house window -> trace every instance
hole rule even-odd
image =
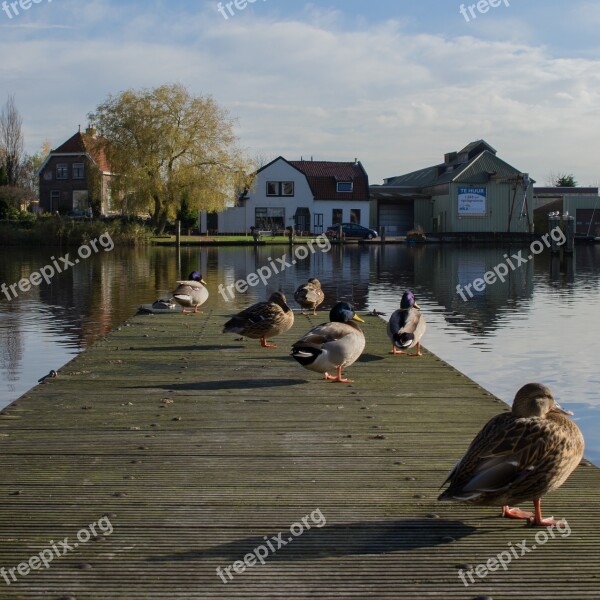
[[[73,192],[73,196],[72,201],[73,211],[84,211],[89,208],[88,195],[88,190],[77,190]]]
[[[294,182],[288,181],[279,182],[275,181],[268,181],[266,185],[267,185],[266,194],[268,196],[294,196]]]
[[[50,193],[50,212],[54,213],[55,212],[59,210],[60,196],[60,191],[52,190]]]
[[[73,166],[73,179],[83,179],[84,177],[84,163],[74,163]]]
[[[332,225],[337,225],[342,224],[343,220],[343,209],[333,209],[332,212]]]
[[[68,165],[65,163],[59,163],[56,167],[56,179],[67,179],[68,177]]]
[[[350,222],[353,224],[360,224],[361,220],[361,210],[359,209],[351,209],[350,212]]]
[[[255,210],[255,227],[260,230],[281,230],[285,229],[285,208],[271,207],[257,207]]]
[[[340,181],[338,182],[337,183],[337,192],[352,192],[353,190],[353,182],[351,181]]]

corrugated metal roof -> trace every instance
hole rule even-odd
[[[469,154],[479,146],[482,147],[481,151],[477,153],[478,154],[485,150],[488,150],[494,154],[498,153],[493,147],[484,140],[482,139],[470,143],[457,153],[460,154],[466,153]]]
[[[454,180],[459,181],[464,181],[477,182],[479,177],[483,181],[487,180],[487,173],[494,173],[494,177],[512,177],[522,172],[510,165],[487,150],[467,163],[458,176],[455,174]]]
[[[467,180],[472,182],[487,181],[487,173],[492,171],[496,175],[502,177],[513,176],[521,172],[497,157],[495,149],[482,139],[469,144],[458,153],[450,153],[456,155],[452,161],[439,164],[385,180],[384,186],[405,187],[424,189],[435,186],[448,184],[454,181],[463,181]],[[464,156],[470,156],[466,161]]]

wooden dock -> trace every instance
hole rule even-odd
[[[0,414],[0,567],[12,568],[18,581],[0,579],[0,599],[139,600],[382,599],[600,599],[600,470],[587,464],[580,466],[564,486],[544,501],[545,514],[568,520],[570,530],[542,542],[541,530],[498,517],[498,510],[436,502],[439,487],[476,432],[491,417],[507,406],[428,351],[421,359],[390,356],[384,323],[376,317],[365,317],[366,349],[361,361],[348,370],[354,385],[333,384],[303,369],[288,356],[291,343],[327,315],[298,317],[291,331],[277,339],[278,349],[265,350],[255,341],[239,341],[220,332],[227,315],[208,310],[204,315],[139,315],[62,368],[57,377],[39,385]],[[66,537],[72,546],[78,532],[103,518],[113,529],[22,576],[14,568]],[[511,563],[485,575],[481,567],[467,587],[458,576],[513,548]],[[268,541],[276,550],[261,564],[236,571],[231,566]],[[285,546],[278,549],[274,539],[281,531]],[[227,584],[216,574],[229,566]]]

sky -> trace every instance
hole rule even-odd
[[[580,185],[598,185],[600,174],[596,136],[600,131],[600,1],[581,0],[492,0],[479,11],[474,3],[449,0],[335,0],[315,2],[296,0],[239,0],[229,8],[212,0],[21,0],[0,2],[0,105],[13,93],[24,123],[26,150],[35,153],[46,139],[55,148],[87,123],[87,115],[111,94],[170,83],[183,83],[194,95],[210,95],[233,117],[240,144],[251,157],[346,161],[361,160],[374,184],[390,177],[442,162],[444,153],[458,150],[476,139],[484,139],[498,151],[498,156],[545,185],[553,174],[572,173]]]

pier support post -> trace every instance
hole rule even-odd
[[[563,216],[566,241],[564,245],[564,252],[567,254],[573,254],[574,250],[575,228],[575,220],[573,216]]]
[[[548,225],[549,231],[553,231],[555,228],[560,227],[560,217],[554,213],[550,213],[548,219]],[[556,240],[551,236],[551,253],[555,255],[560,254],[560,246]]]

